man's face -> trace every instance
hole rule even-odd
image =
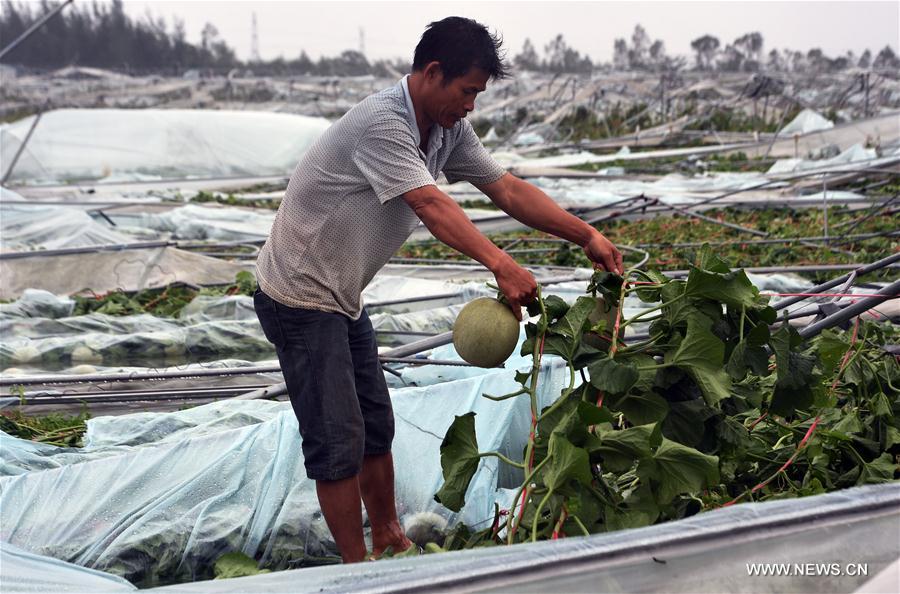
[[[439,71],[432,80],[431,91],[431,100],[427,109],[429,117],[445,129],[451,128],[475,108],[475,101],[477,94],[484,91],[490,75],[479,67],[473,67],[465,74],[447,82]]]

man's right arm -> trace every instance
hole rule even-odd
[[[537,284],[532,274],[517,264],[509,254],[501,250],[479,231],[455,201],[446,194],[433,185],[428,185],[406,192],[402,196],[433,235],[442,242],[481,263],[494,274],[499,288],[509,302],[511,308],[516,317],[521,320],[520,307],[532,301],[536,297]]]

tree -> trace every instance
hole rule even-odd
[[[866,49],[861,56],[857,65],[860,68],[866,69],[870,68],[871,64],[871,51],[868,49]]]
[[[813,48],[808,51],[806,57],[808,64],[814,71],[819,72],[827,69],[828,59],[820,48]]]
[[[540,70],[540,60],[535,49],[535,48],[530,39],[526,38],[523,45],[521,53],[515,56],[513,60],[515,65],[522,70],[535,71]]]
[[[709,35],[705,35],[691,42],[691,46],[697,54],[697,67],[701,70],[709,70],[713,62],[717,50],[718,50],[720,43],[716,37]]]
[[[880,69],[891,69],[895,70],[900,68],[900,61],[890,46],[885,46],[876,57],[872,64],[873,68]]]
[[[650,39],[644,28],[639,24],[637,24],[632,34],[632,43],[630,55],[630,64],[632,68],[640,68],[646,66],[650,45]]]
[[[614,43],[613,64],[615,69],[620,70],[624,70],[629,67],[628,52],[628,48],[626,40],[623,38],[617,38]]]
[[[207,51],[211,50],[212,46],[218,39],[219,32],[215,26],[208,22],[207,21],[201,32],[201,47]]]
[[[654,65],[660,65],[665,59],[666,55],[664,43],[662,40],[656,40],[650,47],[649,51],[650,59]]]
[[[763,36],[758,32],[752,32],[744,35],[736,39],[733,45],[743,54],[746,59],[754,60],[758,62],[762,60],[763,42]]]
[[[782,71],[784,68],[784,64],[781,58],[781,56],[777,49],[773,49],[769,52],[768,57],[767,68],[773,71]]]

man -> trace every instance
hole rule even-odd
[[[500,53],[500,39],[472,20],[450,17],[429,25],[415,51],[412,73],[391,88],[364,99],[324,133],[297,165],[257,263],[258,291],[253,301],[267,338],[274,343],[299,423],[307,475],[315,480],[320,506],[345,563],[365,559],[360,498],[366,507],[372,531],[373,556],[379,556],[390,546],[396,553],[412,546],[399,525],[394,498],[394,472],[391,451],[394,423],[390,399],[378,358],[374,331],[361,303],[361,291],[422,221],[436,238],[490,268],[517,318],[521,319],[521,306],[536,297],[535,278],[478,231],[455,202],[434,184],[441,170],[451,182],[464,179],[475,185],[502,209],[521,222],[581,245],[591,261],[610,271],[622,272],[622,257],[616,248],[594,228],[563,210],[539,189],[507,173],[486,152],[465,116],[474,109],[476,95],[486,89],[487,80],[508,75]]]

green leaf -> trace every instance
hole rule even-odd
[[[567,361],[572,362],[579,343],[574,342],[567,337],[557,334],[548,334],[545,337],[543,351],[544,355],[558,355],[562,357]]]
[[[435,496],[435,500],[454,512],[460,511],[465,502],[465,494],[479,463],[479,455],[474,423],[475,413],[470,412],[460,416],[456,416],[445,436],[440,447],[442,468],[444,483],[441,488]]]
[[[832,430],[846,434],[859,434],[863,432],[864,427],[856,411],[854,410],[847,413],[832,427]]]
[[[817,358],[802,353],[798,353],[793,350],[804,341],[793,327],[784,325],[770,337],[769,343],[775,353],[775,369],[778,379],[778,385],[787,389],[808,387]]]
[[[762,376],[768,372],[768,355],[764,349],[760,347],[750,345],[746,338],[745,341],[739,342],[733,350],[726,366],[726,371],[731,378],[736,381],[742,380],[747,375],[748,369],[752,370],[754,374]]]
[[[649,424],[621,430],[611,430],[600,433],[601,445],[591,450],[592,458],[595,454],[601,458],[604,471],[621,472],[631,468],[635,461],[648,458],[652,455],[651,440],[656,429],[656,424]]]
[[[594,297],[582,296],[577,298],[576,302],[567,312],[563,318],[549,328],[550,332],[562,335],[574,341],[580,341],[587,324],[588,318],[596,306],[597,301]]]
[[[564,316],[569,308],[568,304],[560,297],[556,295],[550,295],[543,299],[548,321],[554,321]]]
[[[666,353],[666,362],[674,365],[685,370],[699,386],[708,404],[712,405],[729,396],[730,379],[723,368],[724,344],[709,331],[699,326],[694,321],[689,321],[687,332],[678,349],[674,354]]]
[[[587,292],[594,294],[599,294],[606,302],[612,306],[618,306],[619,297],[621,293],[621,288],[624,281],[623,277],[617,274],[599,270],[594,272],[593,276],[588,284]]]
[[[817,351],[823,368],[826,374],[830,375],[835,372],[840,362],[847,352],[849,345],[845,342],[832,330],[826,329],[821,333],[816,342]]]
[[[646,392],[629,392],[621,396],[610,395],[607,400],[609,407],[616,411],[624,413],[629,422],[635,425],[644,425],[662,421],[667,415],[669,411],[669,403],[663,398],[650,390]]]
[[[230,552],[219,557],[214,564],[214,571],[215,579],[227,579],[269,573],[272,571],[268,569],[259,569],[257,561],[240,552]]]
[[[622,507],[614,508],[610,506],[605,506],[606,527],[608,531],[636,528],[651,525],[656,522],[660,515],[660,509],[648,484],[642,483],[628,494],[624,499]]]
[[[697,257],[696,267],[703,270],[719,273],[726,273],[730,272],[730,266],[716,254],[710,244],[706,243],[699,249]]]
[[[588,453],[583,449],[576,447],[563,436],[554,432],[550,437],[548,455],[551,459],[542,472],[544,484],[552,491],[556,491],[563,487],[568,481],[573,479],[584,485],[590,484],[592,478]]]
[[[587,367],[590,377],[590,384],[607,394],[622,394],[631,388],[638,380],[640,376],[639,371],[632,364],[622,363],[607,356],[594,362]]]
[[[662,424],[662,433],[668,438],[692,447],[700,444],[706,431],[706,421],[717,414],[716,410],[706,405],[704,399],[698,399],[669,403],[669,412]]]
[[[813,391],[809,385],[805,385],[793,387],[776,383],[773,390],[773,394],[769,409],[772,413],[786,417],[793,415],[797,410],[807,410],[813,405],[815,398]]]
[[[579,401],[577,407],[577,411],[582,421],[586,425],[598,425],[605,422],[611,422],[614,418],[608,409],[598,407],[585,401]]]
[[[644,480],[652,480],[656,486],[657,501],[663,504],[669,503],[677,494],[697,494],[703,489],[716,484],[719,479],[718,465],[719,461],[718,457],[704,454],[697,450],[667,439],[663,437],[662,443],[653,454],[652,458],[643,460],[638,467],[638,475]]]
[[[894,458],[891,454],[885,452],[871,462],[865,463],[856,484],[859,485],[892,482],[895,474],[900,469]]]
[[[661,292],[660,288],[638,288],[635,293],[642,302],[649,303],[655,303],[660,301],[661,297]],[[660,272],[655,270],[650,270],[642,272],[650,281],[663,285],[669,282],[669,278]]]
[[[871,400],[873,413],[876,417],[880,417],[884,416],[891,417],[893,416],[892,408],[887,396],[882,392],[878,392],[872,396]]]
[[[701,298],[714,300],[736,308],[743,306],[750,308],[756,307],[756,302],[759,292],[742,269],[724,274],[709,272],[693,267],[689,272],[685,289],[685,294],[690,298]]]
[[[770,330],[768,325],[762,323],[749,330],[745,335],[745,339],[748,345],[756,347],[766,346],[770,338]]]
[[[884,449],[887,450],[900,443],[900,430],[890,425],[886,425],[885,428],[886,429],[885,436],[885,442]]]
[[[720,423],[716,425],[716,433],[721,443],[726,444],[734,451],[746,451],[750,445],[750,438],[748,430],[739,422],[732,417],[724,416]]]

